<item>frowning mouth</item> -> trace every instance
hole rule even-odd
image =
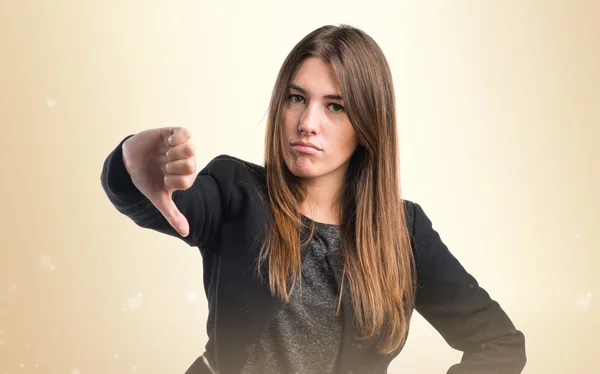
[[[312,143],[308,142],[299,141],[292,143],[292,145],[293,147],[298,149],[303,148],[311,148],[318,151],[321,151],[321,148]]]

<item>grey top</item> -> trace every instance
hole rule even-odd
[[[340,250],[339,226],[315,222],[315,232],[313,238],[303,250],[309,251],[302,265],[302,289],[300,294],[300,284],[298,280],[290,296],[290,303],[284,305],[274,318],[269,328],[263,333],[242,370],[241,374],[323,374],[334,373],[341,340],[342,328],[341,316],[335,316],[339,289],[325,255]],[[304,221],[309,220],[303,216]]]

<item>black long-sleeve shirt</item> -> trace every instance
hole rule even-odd
[[[203,259],[204,286],[209,306],[207,329],[209,339],[205,348],[205,355],[216,370],[221,374],[239,373],[259,336],[267,328],[282,304],[251,272],[263,240],[267,211],[264,167],[226,155],[217,156],[201,170],[191,188],[173,193],[173,200],[190,224],[190,234],[185,238],[180,236],[153,205],[133,184],[123,164],[121,147],[126,138],[109,155],[102,166],[101,183],[110,201],[118,211],[127,216],[139,226],[180,238],[190,246],[198,247]],[[417,288],[415,308],[443,337],[450,346],[463,352],[462,360],[448,370],[447,374],[520,374],[526,362],[524,335],[516,328],[503,310],[463,267],[443,242],[420,205],[408,200],[404,200],[411,241],[417,266]],[[346,374],[371,374],[386,373],[389,364],[399,351],[389,355],[379,355],[373,346],[359,340],[353,321],[351,301],[345,295],[342,301],[343,334],[339,352],[339,372]],[[334,254],[327,257],[339,284],[341,280],[341,259]],[[208,372],[200,359],[188,369],[187,374]]]

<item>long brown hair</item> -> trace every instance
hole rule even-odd
[[[266,230],[266,237],[260,252],[257,269],[259,275],[261,266],[268,259],[269,278],[268,283],[272,294],[288,302],[296,280],[301,273],[301,248],[307,241],[301,243],[300,229],[303,224],[298,208],[306,195],[306,190],[284,163],[281,146],[281,132],[284,108],[289,94],[288,86],[301,62],[308,57],[318,57],[331,64],[338,79],[347,114],[360,144],[351,157],[344,184],[338,195],[343,273],[338,305],[339,313],[344,283],[347,279],[355,318],[355,324],[363,339],[376,339],[378,352],[382,354],[390,354],[404,345],[413,308],[416,280],[414,260],[405,218],[404,205],[401,197],[394,93],[391,73],[383,52],[372,38],[359,29],[346,25],[334,26],[328,25],[316,29],[301,40],[287,56],[278,74],[269,106],[265,142],[265,164],[270,218]]]

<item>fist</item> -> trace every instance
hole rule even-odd
[[[143,131],[126,140],[123,144],[123,161],[133,183],[152,203],[161,213],[178,233],[184,237],[189,235],[189,223],[176,206],[172,199],[173,192],[179,190],[187,190],[192,186],[197,176],[195,150],[191,140],[191,132],[184,127],[168,127]]]

